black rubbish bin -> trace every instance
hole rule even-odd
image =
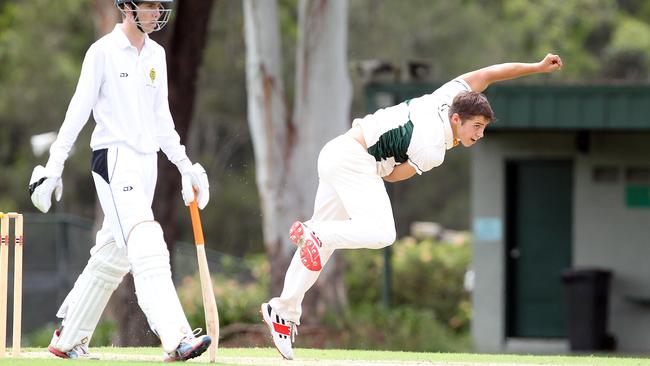
[[[611,271],[600,269],[569,269],[562,272],[566,292],[569,338],[571,351],[584,351],[613,350],[613,338],[607,334],[608,312],[609,286],[611,275]]]

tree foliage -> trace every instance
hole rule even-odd
[[[517,82],[588,82],[612,80],[649,83],[650,78],[650,3],[646,0],[508,0],[497,1],[477,0],[452,1],[437,0],[353,0],[349,6],[348,56],[351,71],[356,60],[380,59],[400,64],[415,59],[429,62],[432,66],[429,78],[436,81],[445,81],[466,71],[494,63],[513,60],[532,61],[540,59],[546,52],[560,53],[566,63],[561,73],[531,77]],[[0,0],[0,165],[0,209],[6,211],[35,212],[27,194],[27,185],[33,166],[45,163],[46,156],[35,156],[29,140],[33,135],[58,130],[77,82],[84,53],[95,38],[92,14],[94,0]],[[255,162],[246,112],[245,52],[241,1],[217,1],[211,13],[203,62],[199,71],[196,100],[187,140],[188,153],[193,160],[202,163],[210,175],[212,199],[203,214],[207,245],[219,250],[237,255],[263,251],[262,224],[259,196],[255,184]],[[451,151],[442,167],[420,177],[391,186],[398,231],[402,235],[407,232],[409,223],[416,220],[436,221],[453,228],[469,228],[469,182],[468,151]],[[89,169],[91,120],[78,138],[74,151],[66,163],[63,200],[52,207],[54,211],[93,217],[95,213],[95,192]],[[298,0],[277,0],[283,55],[295,55],[298,35]],[[192,241],[186,211],[179,196],[173,193],[159,198],[175,205],[178,240]],[[294,100],[295,57],[282,57],[286,100]],[[354,78],[355,98],[350,119],[368,113],[363,101],[361,77]],[[177,95],[174,101],[183,107],[184,95]],[[405,294],[404,301],[415,301]],[[418,288],[410,288],[417,296]]]
[[[549,0],[460,1],[424,0],[397,1],[385,0],[356,0],[349,3],[348,57],[352,62],[363,59],[382,59],[399,63],[411,58],[429,61],[432,66],[431,79],[444,81],[465,71],[492,63],[513,60],[537,60],[549,50],[561,54],[566,62],[562,73],[527,78],[524,82],[585,82],[619,79],[646,83],[650,76],[650,3],[643,0],[571,0],[560,2]],[[4,210],[34,211],[25,192],[31,168],[46,159],[32,154],[29,140],[32,135],[58,129],[75,87],[84,53],[94,38],[91,0],[57,0],[55,12],[52,1],[40,0],[0,0],[0,124],[0,157],[3,173],[0,177],[0,206]],[[254,179],[253,153],[247,124],[242,9],[239,1],[218,1],[212,13],[204,62],[200,68],[197,99],[188,141],[189,154],[207,168],[213,189],[212,203],[204,212],[208,244],[238,255],[262,250],[260,210]],[[411,220],[420,219],[438,221],[457,228],[467,228],[469,215],[467,154],[454,151],[440,170],[394,186],[401,203],[396,208],[397,227],[403,229]],[[66,164],[64,198],[53,209],[89,217],[94,215],[94,189],[88,170],[88,144],[91,127],[86,127],[75,145],[75,151]],[[278,10],[284,55],[294,55],[297,35],[297,1],[278,0]],[[179,239],[192,240],[186,215],[179,197],[166,197],[178,203]],[[287,99],[293,100],[293,81],[290,76],[295,64],[294,57],[283,57]],[[359,77],[354,80],[356,94],[351,118],[366,114]]]
[[[64,0],[57,3],[57,12],[52,12],[52,1],[35,0],[30,2],[14,1],[5,2],[0,11],[0,125],[0,161],[2,165],[2,174],[0,178],[0,207],[5,210],[33,211],[27,192],[27,186],[33,165],[43,162],[43,158],[35,157],[30,148],[30,137],[34,134],[58,130],[65,113],[65,107],[73,94],[85,50],[94,38],[92,19],[79,14],[91,13],[90,1]],[[56,209],[76,212],[85,216],[92,216],[94,211],[94,188],[88,169],[88,154],[72,154],[67,164],[67,172],[64,184],[64,203]],[[86,128],[76,146],[76,151],[88,150],[89,132]]]

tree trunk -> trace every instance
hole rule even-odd
[[[297,177],[315,176],[316,164],[319,151],[326,142],[343,132],[350,126],[351,83],[348,75],[347,56],[347,1],[337,0],[301,0],[299,4],[299,35],[296,56],[297,73],[296,78],[296,98],[294,106],[294,116],[296,124],[302,127],[298,131],[298,141],[306,143],[298,143],[295,152],[291,157],[292,161],[291,166],[300,168],[292,182],[303,188],[294,187],[296,191],[302,192],[301,205],[308,212],[312,212],[317,179],[304,180]],[[303,311],[310,314],[322,315],[327,311],[341,312],[347,306],[347,297],[343,282],[342,272],[335,253],[328,262],[317,282],[303,302]],[[313,183],[305,187],[306,182]]]
[[[187,146],[190,127],[194,108],[199,68],[202,62],[206,42],[209,21],[215,0],[186,0],[179,2],[176,11],[174,27],[172,33],[168,33],[168,42],[161,42],[167,44],[167,54],[169,89],[169,101],[176,128],[182,143],[186,145],[188,155],[192,161],[191,146]],[[181,199],[180,190],[180,176],[176,167],[163,157],[164,163],[159,164],[160,171],[154,203],[154,213],[164,230],[165,238],[170,253],[173,257],[176,236],[176,210]]]
[[[259,193],[262,216],[264,243],[271,266],[271,291],[276,294],[280,290],[292,250],[285,237],[286,231],[298,210],[294,200],[285,199],[288,176],[288,159],[291,155],[295,142],[295,127],[287,113],[284,97],[284,89],[282,73],[281,41],[277,13],[277,0],[262,1],[244,0],[244,11],[246,54],[247,100],[248,118],[254,150],[256,169],[256,180]]]
[[[112,31],[115,25],[115,23],[119,21],[119,12],[112,1],[98,0],[94,0],[94,10],[93,19],[96,38],[98,39]]]
[[[280,294],[289,260],[295,249],[286,238],[289,225],[296,219],[305,220],[311,217],[318,179],[316,163],[319,151],[328,140],[343,132],[349,124],[349,110],[351,90],[346,61],[347,1],[306,0],[300,2],[299,22],[300,26],[297,53],[296,92],[294,119],[289,116],[285,105],[281,66],[281,46],[276,1],[244,0],[245,35],[247,56],[248,116],[255,154],[257,182],[262,207],[264,242],[271,265],[271,290],[273,294]],[[317,299],[322,308],[339,309],[346,301],[336,261],[332,257],[316,287],[328,287],[329,291],[311,290],[308,298]]]

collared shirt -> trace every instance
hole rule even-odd
[[[395,166],[402,163],[407,163],[414,167],[418,175],[442,164],[446,150],[454,147],[454,139],[448,115],[448,110],[452,103],[455,96],[464,91],[471,91],[469,85],[463,80],[457,78],[445,84],[432,93],[406,101],[398,105],[378,110],[374,113],[353,121],[353,125],[361,126],[369,154],[373,155],[377,163],[378,174],[383,177],[391,173]]]
[[[131,44],[119,23],[113,31],[92,44],[85,56],[76,90],[73,96],[56,140],[50,148],[49,167],[60,173],[63,169],[63,165],[80,131],[86,123],[92,109],[96,125],[91,138],[90,147],[95,150],[117,145],[126,145],[140,153],[155,153],[161,148],[171,162],[176,163],[187,158],[185,150],[175,129],[168,102],[167,69],[164,49],[158,44],[147,36],[140,52]]]

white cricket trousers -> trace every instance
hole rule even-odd
[[[105,149],[93,151],[92,174],[98,196],[104,215],[104,219],[102,227],[97,234],[96,242],[101,245],[114,239],[120,249],[125,247],[132,228],[139,223],[154,220],[152,204],[157,178],[157,153],[143,154],[133,151],[129,146],[116,146]]]
[[[91,251],[91,257],[85,269],[56,315],[63,318],[63,336],[67,336],[65,347],[73,347],[83,337],[82,343],[89,341],[99,318],[107,303],[111,294],[129,270],[133,275],[138,301],[151,327],[160,339],[164,350],[169,353],[175,350],[182,338],[193,335],[179,300],[171,278],[169,253],[160,226],[154,219],[151,207],[157,178],[157,153],[141,154],[123,144],[93,151],[92,172],[99,200],[104,213],[103,225],[97,234],[95,247]],[[98,285],[98,279],[110,279],[111,286]]]
[[[355,249],[360,248],[379,249],[392,244],[396,236],[395,227],[391,204],[382,179],[378,174],[375,158],[366,151],[360,143],[350,136],[344,134],[332,140],[325,145],[319,154],[318,163],[319,184],[315,200],[313,217],[306,224],[323,243],[320,251],[321,263],[324,265],[336,249]],[[281,317],[300,325],[301,304],[305,294],[318,278],[321,272],[308,270],[301,262],[299,251],[295,252],[285,276],[284,287],[281,296],[271,299],[269,303]]]

